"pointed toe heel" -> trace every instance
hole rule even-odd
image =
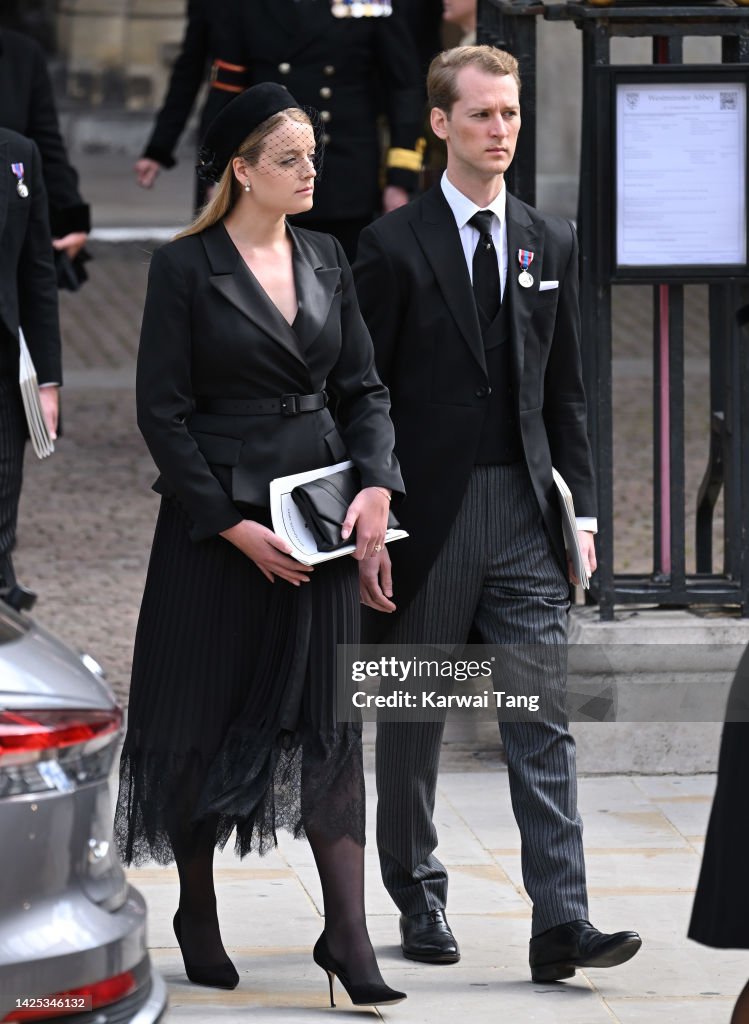
[[[343,968],[331,955],[328,948],[325,933],[323,933],[318,940],[313,950],[313,958],[316,964],[322,968],[328,976],[330,1000],[330,1006],[335,1007],[333,988],[334,980],[337,976],[346,991],[353,1005],[358,1006],[392,1005],[400,1002],[407,998],[405,993],[395,990],[384,984],[370,983],[358,983],[351,981]]]
[[[228,959],[223,963],[211,965],[198,965],[193,963],[185,956],[181,941],[181,924],[179,908],[174,916],[173,925],[175,936],[179,945],[188,979],[195,984],[229,990],[235,989],[239,982],[239,976],[232,962]]]

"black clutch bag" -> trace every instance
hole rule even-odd
[[[319,552],[330,552],[352,541],[341,539],[341,529],[347,510],[361,488],[359,473],[352,467],[327,476],[295,486],[291,492],[292,499],[303,515],[307,525],[314,536]],[[392,511],[388,519],[388,529],[395,529],[400,526]]]

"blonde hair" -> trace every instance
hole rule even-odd
[[[189,226],[175,236],[175,240],[199,233],[217,223],[227,215],[234,205],[241,191],[241,187],[234,174],[232,163],[234,158],[241,157],[251,166],[255,166],[261,156],[265,140],[283,121],[288,120],[311,125],[310,117],[300,108],[290,107],[273,115],[262,122],[245,138],[229,161],[210,199]]]
[[[471,65],[484,72],[499,76],[512,75],[520,91],[521,86],[518,61],[513,55],[496,47],[485,45],[456,47],[439,53],[431,62],[427,77],[427,87],[429,107],[442,109],[449,117],[454,103],[459,99],[457,80],[458,71]]]

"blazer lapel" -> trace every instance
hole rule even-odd
[[[336,289],[341,279],[340,267],[325,267],[312,244],[289,225],[288,230],[293,243],[294,273],[299,311],[296,322],[296,334],[303,352],[317,338],[326,322]]]
[[[240,312],[306,366],[295,332],[263,290],[234,245],[222,222],[202,233],[202,239],[213,273],[210,278],[211,284]]]
[[[8,151],[8,143],[4,141],[0,143],[0,237],[4,231],[7,217],[10,181],[12,177],[11,162]]]
[[[508,192],[506,210],[507,270],[506,291],[510,298],[510,313],[512,348],[518,385],[522,379],[524,363],[525,337],[529,320],[538,296],[543,256],[544,234],[541,226],[531,215],[527,208]],[[530,271],[534,279],[531,287],[525,288],[519,284],[520,265],[517,254],[521,248],[534,253]]]
[[[433,270],[446,304],[471,352],[481,368],[486,373],[486,363],[482,334],[471,282],[454,216],[438,184],[430,192],[426,193],[421,202],[421,218],[412,221],[412,227]]]

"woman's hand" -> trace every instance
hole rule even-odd
[[[342,540],[347,540],[355,528],[356,534],[356,548],[352,556],[358,560],[377,554],[383,549],[389,511],[389,492],[383,488],[374,486],[362,489],[349,507],[341,529]]]
[[[251,520],[244,520],[220,534],[254,562],[263,574],[270,582],[274,582],[276,575],[296,586],[311,580],[309,574],[313,571],[312,566],[307,566],[289,557],[292,549],[288,543],[283,540],[272,531],[261,524]]]

